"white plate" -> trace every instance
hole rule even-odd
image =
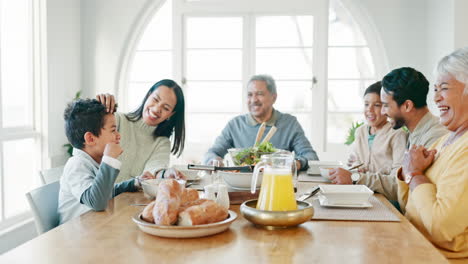
[[[307,162],[309,167],[307,171],[307,174],[314,175],[320,175],[320,172],[319,167],[322,166],[343,166],[342,162],[340,161],[321,161],[311,160]]]
[[[368,188],[367,186],[363,185],[338,185],[334,184],[332,185],[319,185],[322,192],[322,195],[326,197],[330,204],[363,204],[368,202],[369,198],[373,195],[373,191]]]
[[[232,222],[237,218],[237,214],[229,209],[229,217],[222,221],[215,223],[203,225],[189,226],[170,226],[158,225],[146,222],[140,218],[141,213],[136,214],[132,219],[138,226],[142,231],[149,234],[158,236],[162,237],[175,238],[191,238],[208,236],[223,232],[228,229]]]
[[[227,185],[231,188],[235,190],[250,191],[251,189],[250,187],[246,188],[248,187],[239,187],[233,186],[226,182]],[[256,190],[259,190],[260,188],[260,186],[258,186],[257,185]]]
[[[326,197],[322,195],[319,195],[319,202],[321,206],[330,207],[337,207],[341,208],[345,207],[350,208],[368,208],[372,207],[372,204],[368,202],[366,202],[362,204],[337,204],[329,203]]]

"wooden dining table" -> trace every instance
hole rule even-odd
[[[240,263],[407,263],[448,263],[445,257],[403,216],[381,195],[377,194],[377,198],[397,214],[401,222],[391,222],[310,220],[294,228],[275,230],[268,230],[256,227],[241,216],[238,205],[231,205],[230,209],[237,213],[238,217],[226,231],[212,236],[197,238],[164,238],[143,233],[132,220],[133,216],[141,211],[143,207],[130,205],[150,202],[141,192],[120,194],[109,202],[108,208],[102,212],[89,212],[62,225],[0,256],[0,263],[32,263],[36,264],[69,263]],[[299,183],[298,194],[312,187],[315,183]]]

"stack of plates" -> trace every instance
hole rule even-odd
[[[373,191],[364,185],[319,185],[321,192],[319,199],[320,205],[324,206],[333,207],[356,207],[360,208],[373,207],[369,202],[369,198],[373,195]]]

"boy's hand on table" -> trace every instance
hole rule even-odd
[[[118,158],[123,151],[123,150],[119,144],[113,143],[107,143],[104,150],[104,156],[108,156],[114,158]]]

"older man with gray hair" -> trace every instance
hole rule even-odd
[[[221,161],[229,148],[244,148],[253,146],[258,130],[262,123],[266,123],[265,134],[267,134],[274,125],[278,129],[270,140],[275,148],[294,151],[297,162],[298,169],[305,170],[308,166],[308,160],[318,160],[317,154],[312,147],[296,117],[277,111],[273,107],[277,97],[276,85],[274,79],[268,75],[255,75],[249,81],[247,85],[247,99],[249,114],[240,115],[230,120],[222,132],[217,138],[214,144],[204,156],[204,164],[212,164],[215,159]]]

